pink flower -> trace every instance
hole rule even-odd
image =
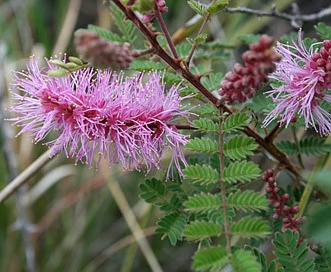
[[[307,127],[311,126],[322,135],[326,135],[330,134],[331,128],[331,115],[325,108],[322,103],[331,104],[331,96],[326,92],[331,89],[331,41],[324,41],[321,49],[318,53],[315,46],[322,43],[313,44],[308,51],[303,43],[301,29],[298,34],[298,44],[293,40],[293,46],[279,43],[275,50],[278,54],[282,56],[282,60],[276,64],[276,71],[270,77],[284,84],[281,86],[268,92],[277,106],[268,115],[264,121],[264,126],[268,125],[279,116],[281,117],[279,122],[288,126],[295,114],[303,116]]]
[[[93,165],[93,158],[96,157],[96,166],[99,167],[102,158],[106,159],[109,167],[113,164],[122,163],[124,169],[134,169],[141,170],[145,165],[148,172],[153,166],[159,168],[162,157],[168,150],[172,151],[172,161],[181,175],[180,163],[187,164],[179,145],[188,143],[187,137],[178,132],[175,125],[176,120],[188,117],[189,113],[186,109],[180,105],[184,98],[179,96],[178,86],[172,86],[169,91],[165,93],[165,85],[162,81],[162,76],[154,72],[149,74],[145,84],[142,73],[129,79],[110,71],[96,71],[90,68],[83,69],[64,77],[56,78],[48,75],[46,71],[58,69],[47,60],[47,66],[40,69],[38,59],[32,58],[26,72],[15,72],[13,86],[21,92],[13,92],[14,105],[8,110],[17,113],[18,117],[9,119],[22,128],[19,134],[27,132],[38,142],[44,139],[50,132],[54,131],[58,134],[57,138],[46,143],[54,148],[53,155],[64,150],[67,156],[74,157],[76,162],[81,161]]]

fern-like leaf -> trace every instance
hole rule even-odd
[[[326,23],[319,22],[318,24],[314,26],[316,30],[318,35],[324,40],[328,40],[331,39],[331,27],[325,24]]]
[[[197,165],[190,165],[186,168],[183,170],[184,178],[189,178],[193,180],[195,181],[193,182],[199,182],[203,184],[213,184],[218,182],[220,177],[218,171],[209,166],[196,164]]]
[[[193,261],[192,268],[197,271],[218,271],[226,265],[229,261],[229,257],[225,248],[221,246],[211,246],[213,247],[209,247],[201,249],[196,252],[193,257]]]
[[[254,272],[261,271],[262,269],[261,264],[257,262],[256,257],[251,252],[239,249],[240,250],[236,250],[231,259],[231,264],[235,272]]]
[[[135,44],[134,43],[137,38],[137,30],[133,23],[129,20],[126,20],[124,13],[118,8],[113,3],[110,10],[115,20],[114,21],[117,27],[120,31],[122,35],[121,36],[125,38],[123,39],[131,44]]]
[[[185,146],[185,148],[191,151],[198,152],[203,152],[213,154],[217,154],[219,151],[219,147],[217,142],[212,140],[208,138],[193,138],[195,139],[191,139]]]
[[[200,118],[202,119],[194,120],[193,122],[194,126],[200,130],[201,131],[205,132],[218,133],[219,129],[219,125],[210,119],[204,118]]]
[[[310,272],[315,271],[315,267],[314,258],[307,260],[307,256],[309,255],[309,249],[305,240],[299,245],[299,233],[288,229],[283,233],[277,232],[275,234],[275,238],[272,243],[275,247],[274,255],[278,257],[279,263],[283,266],[285,271],[295,271]]]
[[[243,182],[248,182],[255,179],[260,176],[261,171],[257,165],[252,162],[242,161],[240,162],[236,161],[225,168],[223,174],[223,180],[228,183],[232,184],[238,181]]]
[[[325,143],[325,139],[317,137],[310,137],[304,139],[299,142],[300,149],[300,153],[302,154],[309,155],[319,155],[325,153],[330,152],[331,148],[331,144],[327,144]]]
[[[173,73],[171,72],[167,72],[166,74],[165,72],[164,78],[165,82],[169,83],[170,84],[176,85],[181,83],[183,82],[183,78],[178,74]]]
[[[230,194],[227,199],[227,204],[229,207],[233,207],[233,208],[245,211],[254,211],[267,210],[269,202],[267,200],[264,196],[256,192],[249,190],[247,190],[242,192],[240,191],[235,192]]]
[[[224,209],[222,208],[218,208],[216,209],[212,209],[208,211],[207,216],[208,220],[212,221],[216,223],[224,225]],[[231,224],[235,215],[235,212],[233,208],[228,207],[227,210],[227,222]]]
[[[235,222],[231,225],[230,230],[230,231],[233,235],[237,235],[244,238],[261,238],[265,237],[270,234],[270,227],[268,223],[257,217],[246,217],[237,222]]]
[[[165,67],[161,64],[163,63],[158,62],[143,60],[134,59],[130,64],[130,69],[137,71],[145,72],[146,71],[161,71],[165,69]]]
[[[209,104],[204,104],[200,106],[193,109],[193,112],[197,114],[197,115],[201,117],[204,116],[210,116],[211,114],[215,116],[219,115],[218,114],[217,108]]]
[[[176,50],[178,54],[179,58],[186,58],[188,55],[190,51],[192,46],[188,43],[184,43],[184,42],[178,45],[176,45]]]
[[[186,224],[186,220],[185,215],[177,213],[172,213],[166,215],[162,217],[157,221],[157,225],[159,226],[155,231],[155,232],[163,234],[162,239],[166,237],[168,237],[172,245],[176,245],[177,241],[178,240],[182,240],[182,233],[184,229]]]
[[[182,200],[178,197],[176,193],[172,195],[169,201],[165,201],[154,203],[161,208],[160,209],[160,210],[168,212],[175,212],[179,210],[182,206]]]
[[[222,73],[212,73],[207,76],[209,77],[203,77],[202,80],[203,85],[210,91],[218,90],[219,89],[219,85],[223,78],[224,78],[224,74]]]
[[[152,203],[156,201],[159,197],[163,197],[165,194],[165,187],[164,183],[159,180],[153,178],[151,179],[147,179],[146,178],[145,183],[139,185],[139,188],[142,193],[141,192],[140,197],[146,201],[148,203]]]
[[[222,202],[220,196],[216,194],[212,195],[213,194],[208,194],[200,193],[202,194],[192,196],[191,195],[185,203],[184,201],[184,206],[186,211],[193,213],[206,212],[217,209],[220,209],[221,207]]]
[[[186,226],[186,227],[183,233],[183,234],[187,239],[189,241],[199,241],[213,237],[217,237],[221,235],[222,233],[222,226],[219,224],[214,222],[196,221]]]
[[[258,271],[265,272],[276,272],[276,266],[277,268],[276,260],[272,260],[268,266],[265,254],[256,248],[251,248],[250,246],[246,245],[245,244],[244,250],[252,252],[256,257],[257,261],[261,264],[262,268],[262,269]]]
[[[296,144],[289,141],[282,141],[278,143],[277,144],[278,148],[285,153],[289,155],[296,155],[300,154],[309,155],[318,155],[329,152],[331,148],[331,144],[327,144],[325,143],[325,139],[316,137],[309,137],[299,141],[299,148]]]
[[[246,158],[247,155],[253,155],[252,151],[256,149],[258,145],[254,143],[254,139],[252,138],[247,138],[240,136],[235,136],[235,137],[231,139],[226,143],[224,145],[224,155],[228,157],[233,160],[240,160]]]
[[[245,126],[249,123],[250,117],[244,113],[234,113],[236,114],[232,114],[226,118],[226,119],[222,124],[222,129],[223,133],[226,133],[237,130],[244,127]]]
[[[195,12],[203,17],[205,15],[207,7],[205,4],[195,1],[189,1],[187,2],[188,4]]]
[[[328,252],[325,248],[321,247],[318,253],[320,254],[317,256],[315,261],[316,265],[316,270],[320,272],[330,272],[331,270],[331,256],[330,252]]]
[[[299,151],[295,143],[288,141],[279,141],[281,142],[277,143],[277,146],[280,150],[288,155],[295,155],[299,154]]]
[[[118,42],[122,44],[126,41],[125,40],[117,34],[111,32],[100,27],[93,25],[89,24],[91,25],[88,25],[88,30],[90,30],[96,33],[101,37],[110,41],[114,41]]]

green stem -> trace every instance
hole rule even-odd
[[[220,153],[219,158],[220,156],[220,181],[221,189],[222,201],[224,212],[224,233],[226,240],[226,248],[228,253],[231,254],[231,245],[229,228],[229,224],[227,216],[227,209],[226,192],[225,183],[222,177],[223,176],[224,166],[224,156],[223,149],[224,141],[222,128],[223,118],[223,108],[219,106],[219,119],[220,117],[219,124],[219,137]]]
[[[298,205],[299,207],[299,211],[297,215],[295,216],[298,218],[303,216],[304,214],[310,199],[312,193],[314,188],[312,181],[314,174],[315,173],[319,171],[323,168],[328,165],[331,165],[331,157],[329,152],[327,155],[321,155],[318,159],[311,173],[306,185],[303,193],[301,197],[300,201]],[[325,143],[331,143],[331,136],[329,136],[326,141]]]

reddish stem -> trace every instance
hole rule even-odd
[[[178,73],[189,82],[198,90],[217,108],[222,108],[224,113],[225,112],[232,114],[232,111],[227,107],[206,88],[200,81],[200,76],[195,75],[190,72],[187,66],[183,64],[180,60],[172,58],[160,45],[156,39],[157,35],[144,25],[131,9],[131,8],[124,4],[119,0],[113,0],[114,4],[116,4],[122,12],[126,15],[127,19],[131,20],[141,32],[148,40],[153,48],[155,48],[156,54]],[[266,141],[258,134],[248,127],[244,127],[243,132],[247,135],[254,138],[259,144],[273,156],[286,168],[297,176],[300,176],[299,170],[290,162],[286,155],[279,150],[273,143],[269,143]]]

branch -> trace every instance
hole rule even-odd
[[[179,57],[177,53],[176,49],[169,33],[167,28],[165,24],[162,16],[158,6],[159,5],[155,4],[155,11],[156,17],[162,30],[164,34],[170,49],[175,59],[179,59]]]
[[[222,101],[215,97],[200,81],[201,77],[196,75],[192,74],[186,65],[180,65],[182,64],[180,60],[174,59],[162,48],[156,39],[157,35],[144,25],[136,15],[131,9],[131,8],[121,2],[121,0],[113,0],[113,3],[117,5],[121,11],[125,14],[127,19],[131,20],[146,38],[147,38],[151,45],[155,50],[156,54],[178,73],[189,82],[202,94],[218,109],[222,107],[223,112],[228,112],[226,113],[232,114],[231,110],[222,103]],[[290,171],[297,176],[300,176],[299,170],[290,162],[286,155],[279,150],[273,143],[268,143],[259,135],[254,131],[248,127],[244,127],[243,132],[247,135],[253,137],[256,141],[258,143],[273,156],[286,168]]]
[[[306,21],[311,21],[318,20],[329,15],[331,15],[331,5],[328,7],[316,13],[304,15],[303,14],[299,14],[296,12],[292,13],[294,14],[289,14],[281,12],[277,12],[276,10],[276,6],[274,4],[271,9],[272,10],[267,11],[261,10],[256,10],[242,6],[240,6],[237,8],[226,8],[223,10],[229,13],[244,13],[256,15],[259,17],[267,16],[270,17],[275,17],[291,21],[293,24],[293,22]],[[295,12],[298,8],[294,3],[292,7]]]
[[[196,51],[197,46],[197,42],[195,40],[190,51],[186,60],[186,65],[189,66],[191,59],[193,56],[195,49]],[[205,17],[201,26],[197,35],[197,36],[201,35],[206,26],[207,23],[211,16],[211,15],[209,12]],[[216,0],[213,0],[210,4],[210,6],[212,6]]]

